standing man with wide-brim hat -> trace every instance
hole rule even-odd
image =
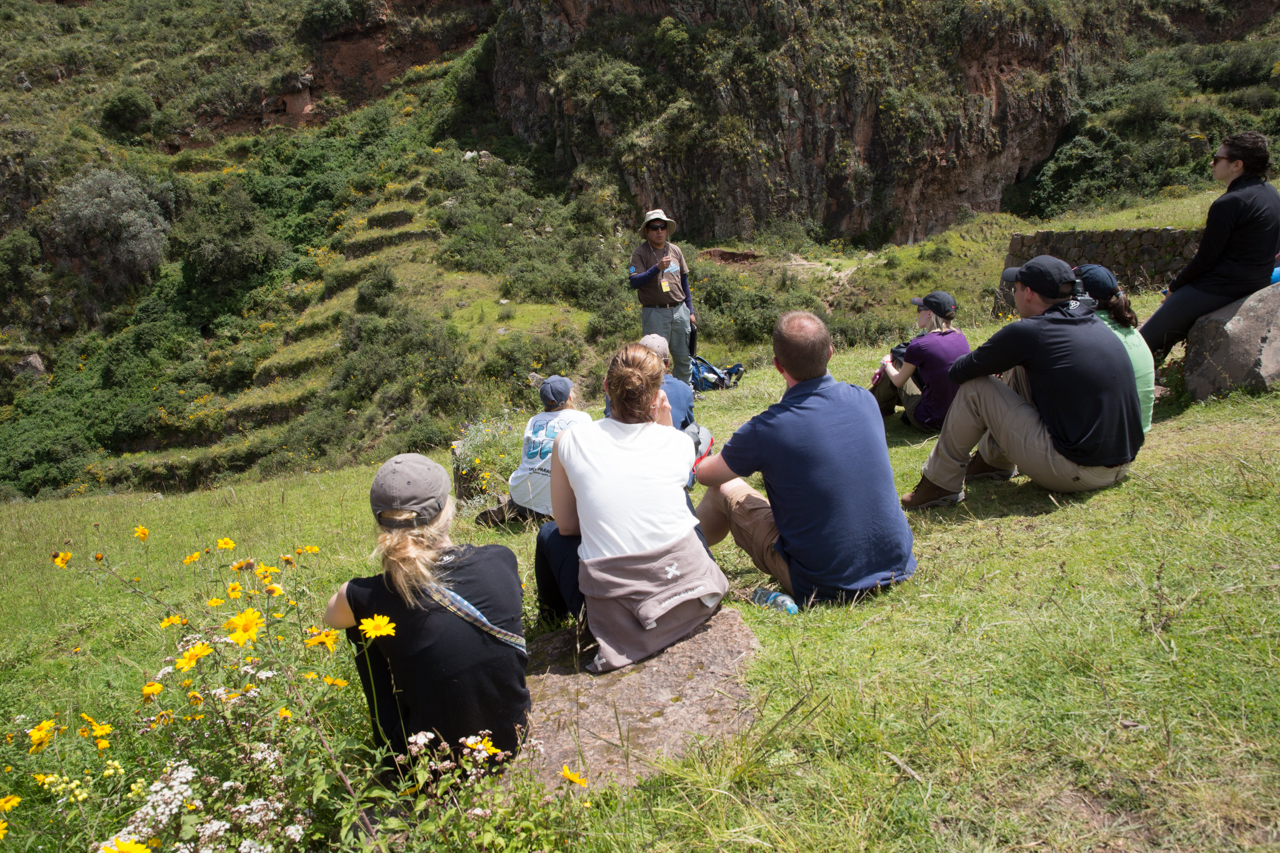
[[[691,358],[689,350],[689,337],[697,318],[693,314],[691,292],[688,281],[688,268],[680,248],[668,241],[677,224],[661,208],[646,213],[641,231],[645,239],[634,251],[629,264],[629,284],[637,293],[642,309],[643,335],[658,334],[668,341],[674,378],[689,384],[691,377]]]

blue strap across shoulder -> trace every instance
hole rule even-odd
[[[515,648],[527,658],[528,654],[524,638],[518,635],[495,626],[473,605],[459,594],[436,584],[432,584],[427,591],[434,600],[447,610],[479,628],[497,639]]]

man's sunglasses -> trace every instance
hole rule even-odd
[[[1219,161],[1229,161],[1232,159],[1230,157],[1221,155],[1214,155],[1211,160],[1211,164],[1216,166]]]
[[[657,231],[661,230],[665,231],[667,227],[666,223],[652,223],[647,226],[649,231]]]

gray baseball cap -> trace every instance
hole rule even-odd
[[[397,455],[386,462],[379,468],[370,490],[371,507],[376,520],[382,526],[392,528],[413,528],[432,523],[446,505],[451,488],[449,477],[444,467],[422,455],[410,453]],[[415,512],[416,517],[401,519],[382,518],[379,514],[391,510],[403,510]]]
[[[643,336],[638,342],[652,351],[665,361],[670,359],[670,355],[669,344],[666,338],[659,334],[654,333]]]

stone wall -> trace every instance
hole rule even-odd
[[[1005,268],[1019,266],[1037,255],[1050,255],[1063,259],[1074,266],[1087,263],[1099,264],[1110,269],[1128,291],[1163,289],[1196,254],[1203,229],[1178,229],[1167,227],[1158,229],[1128,229],[1091,231],[1040,231],[1033,234],[1013,234],[1005,261]],[[992,315],[1011,312],[1013,306],[1011,287],[1002,284],[993,304]]]

